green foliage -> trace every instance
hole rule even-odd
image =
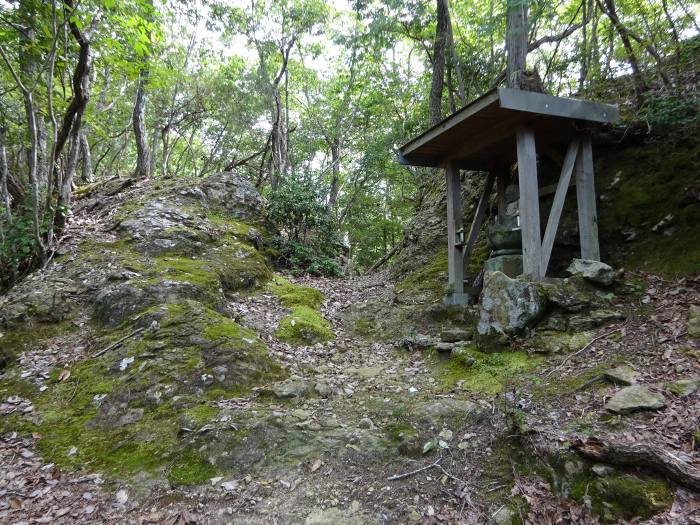
[[[10,285],[23,270],[31,266],[31,260],[35,252],[35,246],[32,219],[27,215],[20,215],[13,220],[10,224],[3,224],[3,219],[0,219],[0,227],[4,233],[0,238],[0,290]]]
[[[651,93],[646,96],[646,101],[642,114],[648,121],[651,125],[672,126],[688,126],[700,121],[700,97],[694,94],[690,94],[686,96],[680,96],[669,94],[661,96],[655,93]]]
[[[321,204],[319,192],[310,184],[296,181],[289,181],[269,195],[268,213],[270,219],[282,233],[275,241],[274,246],[279,252],[279,260],[282,265],[298,273],[306,272],[317,275],[338,276],[343,273],[336,259],[343,249],[326,208]]]

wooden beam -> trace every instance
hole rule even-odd
[[[484,188],[478,203],[466,243],[462,248],[463,266],[466,269],[469,263],[472,252],[476,243],[486,211],[488,207],[489,199],[493,188],[495,176],[495,170],[490,170],[485,181]]]
[[[591,138],[585,135],[581,140],[581,153],[578,157],[576,164],[576,180],[579,227],[581,250],[581,258],[596,261],[600,261],[600,251],[599,246],[595,188]]]
[[[513,110],[531,113],[582,120],[604,123],[615,123],[620,121],[619,107],[613,105],[569,98],[557,97],[518,89],[504,88],[498,88],[500,107]]]
[[[464,292],[464,270],[461,244],[458,238],[458,231],[462,229],[463,215],[461,192],[460,170],[454,163],[448,162],[445,167],[447,186],[447,223],[448,245],[448,278],[449,294],[447,300],[454,304],[463,300]]]
[[[524,126],[517,129],[516,134],[518,165],[519,189],[520,194],[519,207],[523,254],[523,272],[537,281],[541,278],[541,245],[540,220],[535,137],[534,132],[531,128]]]
[[[541,276],[546,276],[548,266],[559,223],[571,177],[579,149],[580,141],[578,138],[572,141],[569,146],[566,153],[549,216],[542,244]]]
[[[458,161],[467,157],[507,138],[512,136],[512,130],[515,129],[533,119],[532,115],[522,114],[513,114],[508,116],[502,121],[486,129],[481,133],[458,148],[449,153],[446,158],[450,160]]]

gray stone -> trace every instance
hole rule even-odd
[[[633,385],[622,389],[611,398],[606,405],[606,409],[611,412],[618,414],[626,414],[638,411],[651,410],[657,410],[665,406],[665,399],[663,395],[652,391],[646,387],[641,385]]]
[[[597,476],[604,477],[612,475],[615,471],[615,469],[608,465],[600,464],[596,464],[591,467],[591,469]]]
[[[126,217],[120,222],[117,229],[133,242],[137,251],[147,255],[157,255],[165,253],[179,253],[188,255],[200,251],[204,243],[209,240],[209,236],[197,227],[198,220],[176,205],[162,200],[154,200],[146,203],[141,207],[128,213]]]
[[[319,396],[323,398],[327,398],[331,396],[332,392],[332,390],[330,386],[324,383],[316,383],[315,387],[314,385],[314,390]]]
[[[622,320],[626,317],[620,312],[612,310],[606,310],[602,309],[590,311],[586,314],[577,315],[573,315],[568,319],[569,328],[575,331],[589,330],[596,327],[613,322]]]
[[[359,516],[350,515],[349,512],[344,512],[337,508],[333,507],[326,509],[313,509],[304,522],[304,525],[360,525],[377,523],[376,520],[369,520],[363,516]]]
[[[614,270],[608,265],[599,261],[595,261],[583,259],[574,259],[566,271],[571,275],[580,275],[585,279],[593,283],[605,286],[609,286],[613,283],[614,277]]]
[[[629,365],[625,364],[617,367],[606,370],[604,373],[605,378],[614,383],[620,385],[624,385],[626,386],[634,384],[639,374],[636,370]]]
[[[461,341],[466,341],[470,340],[474,331],[461,328],[453,328],[451,329],[443,330],[440,337],[443,342],[453,343]]]
[[[549,302],[567,312],[579,312],[590,306],[593,295],[587,288],[581,277],[578,278],[560,279],[553,278],[542,283],[547,293]]]
[[[418,405],[415,410],[415,417],[423,423],[436,428],[442,428],[452,422],[465,419],[476,416],[479,412],[478,406],[471,401],[451,398],[445,398],[437,401],[427,402]]]
[[[519,279],[512,279],[499,271],[486,274],[480,301],[480,318],[477,327],[477,332],[481,335],[499,334],[512,335],[532,326],[542,317],[548,300],[540,284]]]
[[[696,339],[700,339],[700,305],[691,305],[689,309],[688,320],[688,329],[687,329],[689,337]]]
[[[468,347],[462,346],[455,346],[451,352],[451,357],[460,359],[460,363],[466,366],[470,366],[474,364],[476,360],[471,354]]]
[[[493,272],[498,271],[503,273],[508,276],[513,278],[523,274],[523,255],[500,255],[498,256],[492,257],[487,260],[484,265],[484,270],[487,272]]]
[[[692,394],[700,388],[700,378],[688,378],[686,379],[682,379],[671,382],[666,385],[667,389],[673,393],[681,397],[688,396]]]
[[[358,424],[358,428],[363,429],[370,430],[374,430],[375,426],[371,419],[367,417],[365,417],[360,420]]]
[[[228,214],[237,219],[257,221],[263,220],[262,211],[264,207],[264,201],[252,183],[241,177],[231,172],[221,172],[209,176],[204,182],[201,187],[209,203],[224,208]]]
[[[415,350],[422,350],[427,349],[433,347],[436,343],[435,339],[428,335],[421,334],[417,334],[412,336],[407,337],[401,340],[400,345],[402,347],[412,351]]]
[[[516,515],[514,511],[506,506],[502,506],[492,517],[492,521],[497,525],[511,525],[516,517]]]
[[[435,349],[439,352],[448,352],[452,351],[455,346],[455,343],[445,342],[439,342],[435,345]]]
[[[302,379],[289,379],[284,381],[276,383],[271,387],[272,392],[277,398],[284,399],[303,397],[307,395],[311,389],[310,383]]]

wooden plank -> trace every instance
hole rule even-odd
[[[605,123],[616,123],[620,121],[619,107],[612,105],[569,98],[557,97],[540,93],[508,88],[498,88],[499,100],[500,107],[513,110],[539,114]]]
[[[494,90],[485,94],[436,125],[429,129],[400,148],[402,154],[407,155],[421,146],[432,140],[441,134],[457,125],[476,113],[482,110],[492,104],[495,104],[498,100],[499,96],[498,91]]]
[[[581,151],[576,164],[577,197],[581,254],[581,258],[596,261],[600,261],[600,253],[598,237],[598,230],[592,149],[591,137],[586,136],[581,139]]]
[[[520,195],[519,206],[523,253],[523,265],[524,273],[536,280],[541,279],[541,245],[540,222],[535,136],[531,128],[524,126],[516,130],[519,188]]]
[[[550,258],[566,196],[577,155],[579,150],[580,140],[577,138],[572,141],[569,146],[566,153],[549,216],[542,244],[541,276],[546,276],[548,265]]]
[[[474,138],[466,142],[460,147],[455,149],[447,155],[446,159],[459,161],[472,154],[510,137],[512,137],[513,130],[524,124],[528,121],[532,120],[532,116],[525,114],[514,114],[510,115],[498,124],[485,129]]]
[[[445,167],[447,186],[447,216],[448,250],[448,284],[451,295],[455,297],[459,297],[463,295],[464,287],[463,281],[464,277],[462,251],[459,245],[458,232],[462,227],[463,219],[463,213],[461,191],[460,170],[452,163],[447,163]]]
[[[462,252],[463,260],[463,268],[467,269],[471,255],[477,240],[485,214],[487,210],[490,196],[492,192],[496,173],[495,170],[490,170],[485,181],[484,188],[479,200],[468,236]]]

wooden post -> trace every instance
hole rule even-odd
[[[541,245],[539,200],[536,157],[535,132],[529,127],[523,126],[518,129],[516,133],[518,166],[519,188],[520,195],[519,206],[523,254],[523,269],[525,274],[536,280],[541,279]]]
[[[581,140],[581,150],[576,163],[576,183],[581,253],[581,259],[600,261],[600,251],[599,246],[595,188],[591,138],[585,135]]]
[[[495,171],[491,170],[488,174],[485,182],[483,191],[477,206],[469,233],[465,244],[462,249],[463,255],[463,268],[467,268],[470,260],[471,254],[478,238],[482,223],[486,213],[493,187],[495,176]]]
[[[463,213],[461,193],[460,171],[453,162],[449,162],[445,165],[447,185],[447,216],[448,250],[448,282],[449,290],[445,302],[449,304],[466,304],[467,299],[464,293],[464,269],[461,244],[458,234],[463,225]]]
[[[576,137],[569,146],[564,160],[549,216],[542,244],[542,252],[541,275],[546,276],[547,269],[556,235],[567,192],[579,149],[580,140]]]

